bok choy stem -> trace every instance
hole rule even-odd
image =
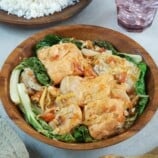
[[[9,89],[10,93],[10,97],[12,101],[16,104],[19,104],[20,103],[20,99],[18,93],[17,85],[19,81],[19,78],[21,71],[22,70],[18,69],[15,68],[12,72],[11,74],[10,81]]]

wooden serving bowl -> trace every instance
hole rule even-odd
[[[4,107],[7,113],[12,120],[14,122],[25,132],[35,138],[45,143],[56,147],[68,149],[85,150],[90,149],[94,149],[109,146],[120,142],[134,135],[146,125],[152,117],[156,111],[158,103],[157,101],[158,95],[158,71],[156,65],[150,56],[145,49],[133,40],[126,36],[118,32],[105,28],[95,26],[81,25],[70,25],[66,26],[54,27],[41,32],[37,33],[24,41],[17,47],[13,51],[9,56],[2,67],[0,79],[0,85],[1,99]],[[17,106],[12,103],[9,96],[9,81],[11,72],[14,67],[24,58],[31,56],[33,52],[32,50],[35,44],[49,34],[55,34],[68,37],[73,37],[79,39],[88,40],[86,39],[93,40],[105,40],[111,42],[119,50],[123,52],[129,52],[133,54],[140,54],[143,58],[149,68],[146,78],[147,93],[149,94],[150,100],[143,114],[136,121],[134,125],[126,131],[118,135],[97,142],[89,143],[77,143],[79,144],[71,143],[66,143],[59,141],[53,140],[46,137],[39,133],[35,130],[25,121],[23,116]]]
[[[74,5],[67,7],[60,12],[57,12],[51,15],[47,16],[40,17],[38,18],[26,19],[22,17],[19,17],[15,15],[10,14],[9,15],[7,11],[0,10],[0,22],[6,23],[18,26],[28,27],[32,28],[33,27],[39,27],[48,26],[46,25],[51,24],[63,21],[68,19],[72,17],[84,9],[91,1],[92,0],[80,0],[80,2]]]

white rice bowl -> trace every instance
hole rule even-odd
[[[11,14],[16,15],[19,17],[23,17],[27,19],[37,18],[39,17],[46,16],[56,13],[54,12],[59,12],[63,9],[71,5],[73,5],[78,2],[80,1],[78,0],[0,0],[0,10],[3,10],[8,12],[8,14]]]

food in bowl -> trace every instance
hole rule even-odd
[[[74,5],[80,1],[78,0],[56,0],[58,1],[50,0],[45,1],[43,0],[30,0],[24,1],[26,0],[1,0],[0,3],[0,10],[3,10],[8,12],[8,14],[12,14],[17,16],[18,17],[22,17],[26,19],[29,19],[42,17],[50,15],[52,15],[56,12],[61,12],[63,9],[68,7],[69,6]]]
[[[120,133],[132,126],[135,121],[143,112],[147,104],[149,97],[146,93],[145,77],[147,69],[147,66],[140,55],[129,54],[120,52],[110,43],[106,41],[96,40],[81,40],[69,37],[63,37],[51,34],[47,36],[42,40],[35,44],[35,55],[25,59],[16,66],[12,71],[10,79],[10,97],[13,102],[18,105],[24,115],[27,122],[40,133],[52,139],[55,139],[66,142],[78,142],[76,143],[92,142],[108,138]]]

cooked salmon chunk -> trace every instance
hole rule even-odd
[[[107,75],[101,75],[103,76],[98,76],[93,78],[92,76],[92,78],[86,77],[88,78],[84,78],[77,76],[68,76],[63,79],[61,83],[60,88],[61,92],[64,94],[72,92],[74,93],[74,97],[70,98],[69,97],[69,102],[73,102],[73,104],[76,100],[76,104],[80,106],[84,106],[86,104],[90,101],[103,98],[108,95],[110,94],[110,86],[112,86],[115,81],[113,79],[112,74],[111,76]]]
[[[125,112],[128,108],[132,108],[133,103],[129,96],[127,94],[127,88],[126,84],[119,84],[115,79],[114,81],[114,76],[111,74],[107,73],[96,77],[91,78],[87,77],[88,78],[84,78],[77,76],[68,76],[63,79],[60,86],[60,92],[61,90],[63,100],[56,100],[56,104],[59,106],[64,105],[74,104],[79,106],[82,107],[83,111],[83,123],[88,126],[89,131],[92,137],[96,139],[101,139],[109,136],[116,133],[124,124],[126,119]],[[67,97],[71,92],[71,96]]]
[[[69,43],[63,43],[61,44],[54,45],[51,47],[45,47],[43,48],[38,51],[38,57],[40,60],[44,65],[47,70],[48,74],[55,85],[56,84],[60,83],[60,82],[65,76],[70,75],[83,75],[85,74],[94,75],[94,73],[91,66],[86,63],[86,61],[83,56],[81,52],[77,47],[75,44]]]
[[[107,97],[104,97],[106,98],[100,100],[96,100],[87,104],[84,108],[84,114],[85,122],[84,122],[88,127],[90,133],[93,138],[97,139],[101,139],[109,136],[116,133],[124,124],[125,122],[124,110],[125,112],[124,103],[121,99],[115,99]]]
[[[50,125],[54,130],[53,132],[56,134],[64,134],[68,133],[75,127],[80,124],[81,124],[82,120],[82,114],[81,110],[78,106],[74,105],[70,105],[68,106],[63,108],[59,108],[55,114],[55,118],[49,123]]]
[[[83,106],[89,102],[93,101],[94,100],[104,99],[107,96],[115,98],[120,98],[126,102],[127,106],[130,105],[130,99],[126,91],[127,89],[125,84],[117,84],[116,79],[115,81],[113,75],[109,74],[105,74],[95,77],[90,77],[92,78],[86,77],[88,78],[84,78],[77,76],[68,76],[63,79],[60,86],[60,90],[62,94],[73,93],[72,97],[68,98],[65,102],[74,103],[80,106]]]

